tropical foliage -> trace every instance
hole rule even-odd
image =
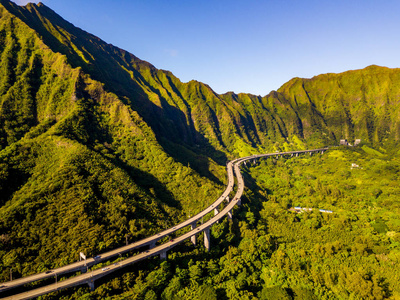
[[[155,259],[150,264],[140,265],[142,272],[132,270],[102,285],[90,295],[84,287],[66,293],[67,297],[102,298],[113,295],[131,298],[250,298],[337,298],[398,297],[399,291],[395,269],[399,256],[398,164],[399,123],[400,70],[374,66],[340,74],[327,74],[308,79],[295,78],[267,96],[227,93],[219,96],[208,86],[195,80],[184,84],[170,72],[161,70],[125,51],[109,44],[69,23],[41,3],[20,7],[7,0],[0,1],[0,281],[7,280],[11,270],[16,278],[76,261],[80,251],[92,255],[144,237],[187,218],[205,207],[219,196],[226,182],[225,163],[232,158],[268,151],[284,151],[338,144],[339,139],[361,138],[364,144],[355,150],[338,149],[325,156],[262,162],[260,166],[249,168],[247,202],[236,214],[234,222],[225,221],[213,227],[213,251],[208,255],[199,248],[178,248],[162,265]],[[322,208],[335,211],[329,215],[315,211],[298,214],[287,210],[292,206]]]
[[[94,292],[89,293],[87,288],[71,291],[65,298],[80,297],[90,299],[99,299],[111,296],[115,299],[386,299],[397,299],[400,295],[400,278],[397,269],[400,257],[400,208],[398,200],[399,188],[400,155],[391,153],[369,154],[371,148],[365,147],[354,149],[339,148],[320,155],[263,160],[258,165],[245,168],[248,188],[241,208],[235,210],[233,222],[227,219],[212,228],[212,250],[207,254],[201,245],[193,249],[189,244],[169,253],[168,261],[160,262],[157,257],[149,261],[149,265],[140,265],[114,279],[105,280]],[[312,209],[298,213],[293,210],[293,205]],[[331,210],[332,213],[319,212],[319,209]]]

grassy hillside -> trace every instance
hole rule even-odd
[[[79,67],[73,67],[65,55],[52,51],[43,41],[41,35],[8,11],[28,9],[17,7],[3,1],[0,10],[1,54],[0,139],[0,234],[1,280],[8,278],[9,269],[13,267],[14,277],[30,274],[76,260],[76,253],[83,251],[89,255],[124,244],[127,235],[131,241],[144,237],[186,218],[188,213],[195,213],[218,196],[226,176],[223,167],[206,157],[175,145],[170,146],[180,153],[182,162],[170,156],[158,142],[152,129],[132,107],[126,103],[126,99],[105,90],[101,82],[94,80]]]
[[[68,64],[75,68],[81,68],[83,73],[104,84],[104,89],[117,95],[125,104],[138,113],[153,131],[159,144],[172,156],[180,160],[174,149],[174,143],[180,145],[192,151],[212,158],[220,163],[224,163],[227,155],[231,157],[239,155],[245,148],[247,153],[273,148],[276,142],[282,147],[293,142],[293,138],[299,138],[311,145],[336,144],[340,138],[359,138],[372,143],[380,142],[387,138],[399,140],[398,109],[398,93],[399,70],[372,66],[363,70],[353,71],[340,74],[329,74],[317,76],[311,79],[296,78],[283,85],[279,90],[264,97],[230,93],[218,95],[208,86],[195,80],[184,84],[170,72],[161,70],[125,51],[109,44],[67,22],[50,9],[42,4],[30,4],[25,7],[19,7],[3,0],[3,4],[10,12],[29,25],[52,51],[65,55]]]
[[[377,144],[386,140],[399,140],[400,132],[399,118],[400,114],[400,92],[398,88],[400,77],[399,69],[392,69],[375,66],[371,66],[362,70],[352,71],[339,74],[328,74],[317,76],[311,79],[303,79],[295,78],[281,87],[278,92],[289,101],[291,106],[295,108],[303,121],[303,129],[305,138],[311,136],[319,129],[323,133],[329,134],[337,139],[344,138],[351,140],[357,138]]]
[[[0,281],[7,279],[11,267],[17,277],[75,261],[80,250],[90,255],[123,244],[127,235],[133,241],[176,223],[203,208],[221,193],[226,176],[224,166],[228,159],[260,152],[297,149],[335,144],[342,138],[362,138],[365,145],[396,144],[400,138],[399,93],[399,70],[373,66],[363,70],[317,76],[311,79],[295,78],[265,97],[235,93],[217,94],[207,85],[196,81],[183,83],[170,72],[161,70],[125,51],[109,44],[64,20],[49,8],[40,3],[20,7],[7,0],[0,0],[0,258]]]
[[[398,153],[387,153],[362,147],[355,149],[340,148],[311,156],[307,155],[291,158],[273,158],[263,159],[256,165],[243,166],[247,190],[242,198],[243,206],[234,211],[234,220],[225,219],[211,229],[211,253],[205,253],[202,247],[188,248],[181,252],[177,249],[168,253],[168,260],[163,262],[156,258],[138,268],[129,270],[120,276],[99,282],[95,292],[89,292],[88,286],[69,291],[64,299],[74,298],[87,299],[162,299],[166,300],[183,299],[285,299],[290,300],[319,299],[397,299],[400,295],[400,279],[398,269],[400,258],[400,208],[398,197],[400,190],[398,185],[400,166],[400,157]],[[297,213],[290,209],[294,206],[308,207],[314,210]],[[55,293],[47,299],[57,299],[61,296]],[[331,210],[333,213],[322,213],[319,209]]]

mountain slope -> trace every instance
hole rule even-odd
[[[186,218],[186,212],[194,213],[216,198],[221,188],[218,178],[225,179],[224,169],[205,157],[199,156],[199,162],[206,164],[200,170],[210,176],[214,181],[202,176],[192,168],[177,161],[167,154],[159,144],[152,130],[134,110],[116,95],[104,90],[103,84],[90,78],[79,66],[75,68],[70,65],[66,56],[53,51],[44,43],[39,34],[10,12],[14,9],[25,10],[3,1],[0,7],[0,29],[2,40],[0,71],[2,75],[0,106],[1,137],[0,168],[0,257],[2,261],[0,268],[3,280],[12,265],[14,276],[25,275],[76,260],[76,251],[83,251],[89,255],[122,245],[126,239],[133,240],[146,236]],[[186,156],[193,155],[186,149]]]
[[[399,69],[392,69],[375,66],[371,66],[362,70],[350,71],[340,74],[328,74],[317,76],[311,79],[294,79],[282,86],[279,91],[299,113],[300,117],[303,121],[303,127],[311,134],[316,131],[313,127],[328,129],[337,139],[344,138],[354,139],[359,137],[365,141],[378,143],[387,138],[399,141],[400,131],[400,101],[400,92],[399,88],[400,78]],[[306,117],[311,115],[315,118]]]
[[[351,139],[358,136],[367,141],[376,142],[383,137],[377,133],[384,131],[387,122],[383,121],[382,112],[378,117],[373,110],[354,115],[354,109],[374,106],[376,97],[392,99],[396,102],[396,90],[387,91],[384,86],[395,87],[398,80],[397,71],[378,67],[341,74],[326,74],[309,80],[296,78],[283,86],[278,92],[274,92],[263,98],[245,94],[236,95],[232,93],[218,95],[208,86],[195,81],[183,83],[169,72],[161,70],[125,51],[104,42],[96,37],[81,30],[64,20],[47,7],[39,3],[38,5],[30,4],[23,8],[9,5],[10,9],[36,31],[52,50],[66,55],[68,62],[74,67],[81,67],[84,73],[103,83],[106,90],[113,92],[141,116],[154,132],[159,143],[174,157],[174,152],[170,148],[168,142],[177,143],[197,152],[199,147],[208,155],[222,162],[226,159],[222,152],[238,154],[238,145],[249,147],[250,151],[259,147],[268,148],[278,140],[282,142],[294,135],[306,139],[321,140],[325,143],[334,143],[343,138]],[[387,112],[392,103],[381,103],[382,109]],[[389,129],[398,138],[394,123]],[[370,98],[365,104],[363,98]],[[365,120],[366,124],[362,125],[360,120]]]
[[[122,244],[127,236],[133,241],[181,220],[204,207],[218,196],[225,178],[224,165],[227,159],[269,150],[311,147],[335,144],[342,138],[362,138],[364,142],[377,143],[387,140],[399,141],[399,70],[373,66],[365,69],[338,74],[327,74],[308,79],[295,78],[264,97],[247,94],[217,94],[208,86],[195,80],[184,84],[170,72],[161,70],[125,51],[109,44],[69,23],[41,3],[20,7],[7,0],[0,0],[0,238],[1,277],[6,278],[12,265],[17,275],[24,275],[74,260],[77,252],[83,251],[89,255]]]

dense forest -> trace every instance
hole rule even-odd
[[[400,192],[398,184],[400,169],[400,152],[386,152],[383,148],[378,151],[365,145],[355,149],[338,148],[322,154],[289,158],[269,158],[243,168],[248,186],[242,206],[234,211],[235,218],[231,220],[226,219],[212,228],[212,248],[210,253],[205,252],[202,246],[194,248],[188,244],[169,253],[167,261],[160,261],[157,257],[115,278],[103,281],[91,294],[87,287],[71,291],[63,298],[100,299],[111,297],[115,299],[396,299],[400,296],[400,276],[397,267],[400,262],[400,206],[397,198]],[[313,208],[299,213],[292,207]],[[49,295],[44,299],[57,299],[60,295]],[[319,209],[329,210],[333,213],[320,213]]]
[[[40,272],[76,261],[80,250],[90,256],[145,237],[181,221],[203,209],[220,195],[226,182],[225,163],[231,159],[257,153],[304,149],[338,144],[340,139],[363,139],[359,148],[331,150],[327,155],[295,159],[262,161],[258,166],[245,169],[247,187],[245,205],[236,211],[233,222],[224,221],[212,228],[213,246],[210,254],[186,244],[170,253],[168,261],[160,263],[156,258],[100,284],[90,295],[85,287],[65,292],[65,298],[103,298],[109,296],[144,299],[259,298],[365,298],[364,292],[376,298],[399,297],[394,267],[399,257],[399,229],[396,182],[398,174],[398,142],[400,138],[400,70],[374,66],[338,74],[323,74],[310,79],[295,78],[264,97],[247,94],[217,94],[208,85],[195,81],[183,83],[170,72],[162,70],[72,25],[42,3],[19,6],[7,0],[0,1],[0,282],[8,280],[11,272],[15,278]],[[324,208],[335,212],[329,215],[314,210],[300,214],[287,210],[293,206]],[[351,169],[351,162],[359,166]]]

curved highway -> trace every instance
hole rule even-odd
[[[131,244],[102,254],[96,258],[90,258],[86,260],[87,266],[91,266],[101,261],[107,260],[121,253],[121,254],[146,245],[150,245],[151,249],[142,252],[138,254],[114,264],[111,264],[101,269],[95,270],[40,288],[6,298],[4,299],[29,299],[55,291],[83,284],[88,284],[93,290],[94,286],[94,281],[111,273],[121,268],[156,255],[166,258],[166,252],[187,239],[192,237],[204,231],[204,235],[209,237],[209,231],[213,224],[217,222],[226,215],[229,214],[235,205],[240,204],[240,199],[244,190],[244,181],[240,171],[240,164],[249,160],[253,160],[264,157],[289,155],[293,156],[303,153],[325,152],[328,148],[320,149],[273,153],[254,155],[241,158],[231,161],[227,164],[228,184],[226,189],[220,197],[211,205],[201,212],[185,221],[171,228],[150,237]],[[85,262],[81,261],[66,266],[51,270],[51,272],[40,273],[0,284],[0,293],[11,288],[35,281],[74,271],[86,269]],[[223,209],[202,225],[195,227],[197,221],[207,214],[215,210],[225,200],[229,200],[228,196],[233,189],[235,177],[236,174],[238,188],[234,197]],[[158,240],[188,225],[192,225],[192,230],[170,241],[157,246],[154,245]]]
[[[0,293],[7,290],[23,285],[55,276],[55,274],[60,275],[80,271],[86,271],[86,268],[90,267],[100,262],[108,260],[116,256],[147,245],[155,246],[156,242],[161,239],[184,227],[195,224],[199,220],[219,206],[223,201],[227,199],[230,193],[233,189],[234,184],[232,166],[232,162],[229,162],[227,166],[228,180],[228,184],[226,189],[223,193],[217,200],[204,210],[185,221],[157,234],[130,244],[98,255],[94,257],[86,259],[86,261],[80,261],[61,267],[44,272],[24,277],[0,284]]]

